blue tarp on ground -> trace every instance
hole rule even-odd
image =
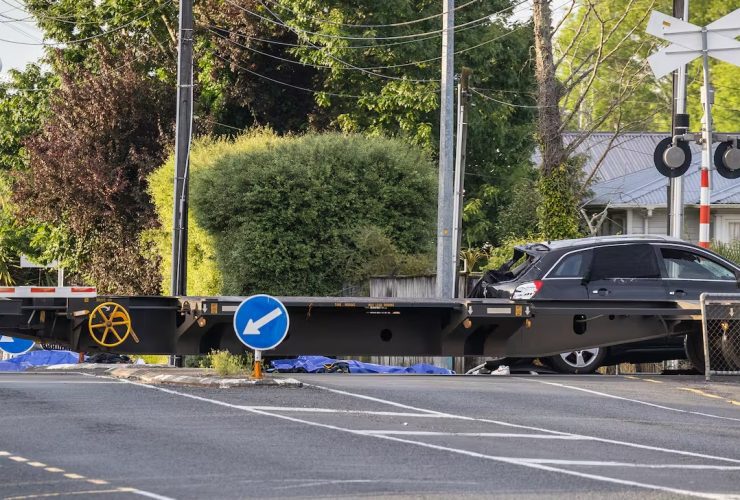
[[[272,360],[271,364],[276,371],[286,373],[317,373],[338,372],[388,374],[433,374],[446,375],[455,374],[451,370],[427,364],[421,363],[406,367],[366,363],[354,360],[341,360],[320,356],[300,356],[295,359]]]
[[[79,357],[77,353],[68,351],[56,350],[37,350],[20,355],[5,361],[0,361],[0,371],[23,371],[31,367],[38,366],[42,366],[77,363]]]

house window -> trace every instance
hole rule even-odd
[[[728,242],[737,241],[735,240],[740,240],[740,221],[729,221],[727,229]]]

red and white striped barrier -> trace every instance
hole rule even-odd
[[[7,287],[0,287],[0,297],[7,298],[91,298],[97,297],[97,292],[95,287],[78,287],[74,286],[66,287],[57,287],[27,286]]]
[[[706,248],[710,248],[710,198],[709,175],[709,168],[702,167],[700,171],[701,176],[700,197],[700,221],[699,246]]]

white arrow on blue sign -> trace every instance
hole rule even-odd
[[[267,350],[274,349],[284,340],[289,328],[289,317],[286,307],[276,298],[268,295],[260,294],[246,298],[238,307],[235,313],[233,322],[235,332],[239,340],[248,347],[255,350]]]
[[[35,344],[33,341],[24,339],[10,337],[0,334],[0,350],[12,355],[18,355],[23,354],[31,350]]]

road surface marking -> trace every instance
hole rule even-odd
[[[635,376],[625,375],[624,374],[624,378],[630,379],[633,380],[643,381],[660,384],[662,384],[665,382],[654,379],[644,378],[643,378]]]
[[[73,491],[74,492],[59,492],[39,494],[34,494],[21,496],[5,497],[4,500],[25,500],[37,498],[44,498],[65,496],[82,495],[104,494],[115,493],[134,493],[133,489],[121,488],[115,488],[117,489],[101,490]]]
[[[667,448],[611,439],[588,435],[571,433],[530,426],[515,424],[492,419],[472,417],[439,412],[434,411],[434,414],[462,420],[489,423],[493,423],[498,425],[531,430],[540,432],[581,437],[600,442],[635,448],[681,455],[735,463],[740,463],[740,460],[736,459]],[[305,387],[312,387],[363,399],[369,398],[363,395],[354,393],[327,388],[322,386],[304,383]],[[375,401],[396,406],[401,405],[398,403],[377,398],[371,398]],[[401,406],[418,411],[433,411],[406,405]],[[122,380],[123,383],[135,383],[126,380]]]
[[[445,451],[466,456],[526,467],[551,472],[604,482],[660,491],[682,495],[719,500],[729,498],[728,495],[715,493],[686,490],[658,485],[580,472],[527,461],[522,459],[505,456],[494,456],[462,449],[444,446],[387,435],[370,434],[360,431],[322,423],[309,421],[286,415],[276,414],[256,409],[243,407],[222,401],[203,397],[157,386],[125,380],[121,380],[121,382],[216,405],[311,426],[362,436],[408,444],[441,451]],[[394,406],[401,406],[411,409],[415,408],[390,401]],[[689,452],[678,452],[680,453],[696,455]],[[739,460],[723,459],[735,462]],[[356,395],[364,399],[363,395]],[[372,398],[380,401],[384,401],[377,398]]]
[[[622,462],[602,461],[563,460],[553,459],[521,458],[520,460],[532,463],[551,464],[558,465],[586,466],[640,468],[647,469],[677,469],[700,470],[740,471],[740,466],[711,465],[697,464],[659,464]]]
[[[136,488],[126,487],[121,487],[113,490],[94,490],[74,492],[62,492],[38,494],[12,497],[6,497],[5,500],[17,500],[37,498],[78,495],[89,495],[107,493],[130,493],[158,500],[174,500],[174,499]],[[22,463],[26,463],[34,467],[44,467],[44,470],[51,473],[60,473],[69,479],[81,480],[83,479],[92,484],[101,485],[109,484],[107,481],[99,479],[88,479],[82,475],[74,473],[66,473],[64,469],[53,467],[46,467],[46,464],[39,462],[31,462],[27,459],[23,457],[12,455],[8,452],[0,451],[0,457],[6,457],[11,460]]]
[[[647,378],[643,379],[640,380],[643,380],[645,380],[643,381],[659,384],[663,384],[664,382],[659,380]]]
[[[358,410],[351,410],[327,408],[286,407],[276,406],[254,406],[244,405],[239,408],[246,410],[253,409],[267,411],[301,412],[310,413],[326,413],[349,414],[371,415],[382,416],[410,417],[421,418],[448,418],[441,415],[422,413],[394,412]]]
[[[621,400],[670,411],[681,413],[691,414],[719,419],[740,422],[740,418],[734,418],[676,408],[624,397],[585,388],[558,383],[522,377],[518,379],[562,388],[584,392],[608,398]]]
[[[590,440],[590,439],[577,436],[565,435],[543,434],[502,433],[486,432],[447,432],[425,431],[373,430],[359,430],[357,431],[366,434],[389,435],[422,436],[433,436],[477,437],[515,438],[547,439],[564,440]]]
[[[704,397],[715,399],[719,399],[734,405],[740,405],[740,402],[720,396],[705,392],[701,390],[693,388],[684,387],[680,387],[679,390],[688,391]]]

